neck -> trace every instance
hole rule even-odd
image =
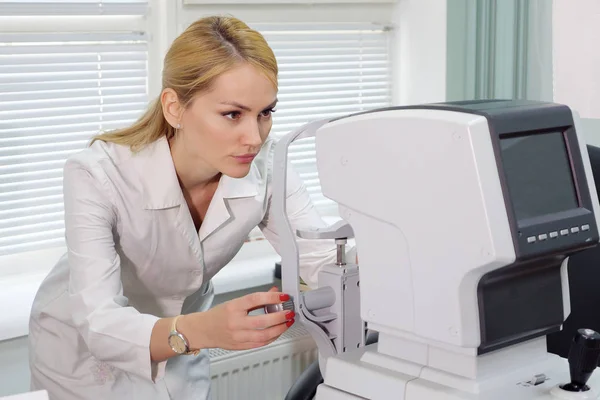
[[[205,188],[206,186],[219,180],[221,175],[217,170],[211,167],[201,159],[191,157],[189,154],[178,141],[169,141],[171,155],[178,178],[184,192],[191,192]]]

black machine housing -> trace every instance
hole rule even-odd
[[[478,351],[481,354],[554,332],[559,331],[566,317],[564,310],[563,287],[561,268],[565,259],[572,253],[597,245],[599,238],[597,225],[572,112],[565,105],[519,100],[489,100],[446,105],[450,109],[484,116],[488,120],[515,249],[516,259],[513,264],[486,274],[480,281],[478,289],[481,341]]]

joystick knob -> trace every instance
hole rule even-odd
[[[570,371],[571,382],[567,384],[561,385],[561,389],[571,392],[584,392],[590,390],[587,383],[593,372],[598,365],[600,357],[600,334],[593,330],[589,329],[579,329],[573,339],[570,350],[568,355],[568,359]]]

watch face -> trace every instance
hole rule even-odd
[[[171,335],[169,338],[169,344],[173,350],[174,351],[179,354],[182,354],[186,352],[186,345],[184,339],[178,335]]]

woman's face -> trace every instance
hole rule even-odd
[[[248,174],[252,161],[261,148],[268,136],[272,126],[272,113],[277,101],[277,92],[275,87],[259,70],[248,64],[242,64],[217,78],[211,90],[195,97],[189,107],[183,111],[180,131],[176,139],[192,165],[205,166],[223,174],[240,179]]]

